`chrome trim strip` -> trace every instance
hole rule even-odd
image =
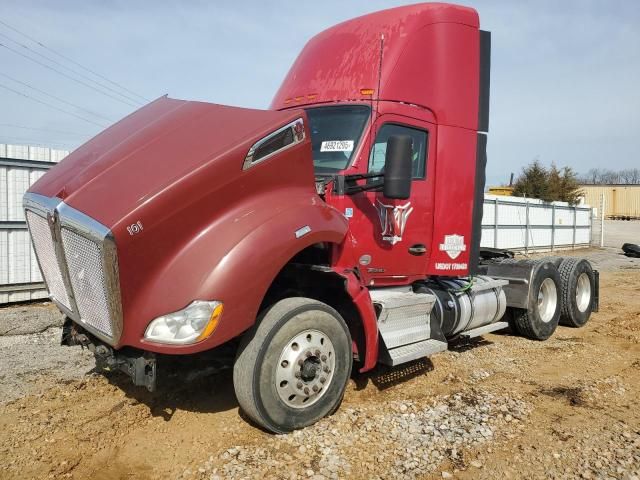
[[[244,160],[242,169],[246,170],[265,161],[273,156],[282,152],[304,141],[306,137],[303,119],[299,118],[274,131],[255,143],[249,150]],[[279,149],[265,156],[254,161],[253,158],[257,149],[271,139],[287,129],[292,129],[293,141]]]
[[[110,344],[114,344],[118,342],[122,333],[123,325],[123,319],[119,279],[117,251],[114,237],[111,230],[87,215],[66,204],[59,197],[51,198],[38,194],[27,192],[23,198],[23,208],[47,219],[50,228],[56,256],[66,290],[71,304],[69,309],[50,294],[51,299],[63,313],[82,326],[97,337]],[[73,290],[66,258],[63,247],[61,230],[62,226],[96,243],[100,249],[107,288],[107,295],[113,331],[113,336],[111,337],[82,321]],[[37,254],[36,256],[41,273],[46,286],[46,280]]]
[[[57,197],[52,198],[37,194],[28,192],[23,195],[23,207],[25,211],[25,222],[26,220],[26,211],[30,211],[39,216],[46,219],[49,226],[57,262],[70,305],[68,307],[63,305],[61,301],[53,296],[47,283],[38,255],[36,253],[36,258],[41,275],[49,293],[49,298],[59,306],[63,306],[66,313],[71,309],[77,311],[77,307],[64,259],[59,234],[56,227],[58,223],[56,209],[63,201]],[[30,238],[32,238],[32,232],[27,221]]]
[[[28,192],[23,195],[23,207],[25,210],[29,210],[45,218],[50,214],[52,214],[55,209],[62,201],[62,200],[56,197],[52,198],[37,194]]]

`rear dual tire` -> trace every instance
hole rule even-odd
[[[283,433],[308,426],[335,411],[341,403],[351,371],[352,361],[352,345],[348,328],[339,313],[324,303],[306,298],[296,297],[282,300],[267,309],[252,329],[247,332],[241,342],[234,366],[233,380],[237,399],[243,412],[260,426],[274,433]]]
[[[551,261],[535,262],[529,293],[527,309],[512,308],[510,311],[512,328],[519,334],[525,337],[536,340],[546,340],[554,333],[558,325],[561,311],[560,304],[560,289],[561,279],[557,268]]]
[[[560,324],[572,327],[582,327],[587,323],[593,310],[593,298],[596,290],[595,279],[595,275],[589,262],[584,259],[567,257],[563,259],[558,268],[561,279],[561,309]]]

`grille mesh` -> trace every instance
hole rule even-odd
[[[92,241],[74,232],[63,227],[61,231],[63,247],[69,270],[70,278],[80,317],[82,321],[111,337],[113,336],[113,328],[110,317],[107,293],[108,289],[102,259],[102,253],[99,245]]]
[[[70,310],[70,301],[63,280],[59,265],[56,256],[50,227],[46,219],[28,210],[26,215],[35,251],[49,290],[50,295]]]

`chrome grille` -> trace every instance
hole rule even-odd
[[[36,255],[52,299],[56,301],[66,315],[106,342],[116,344],[122,332],[122,310],[121,305],[117,253],[115,242],[110,230],[92,218],[66,204],[58,198],[51,198],[29,192],[24,195],[23,203]],[[48,218],[53,219],[50,224]]]
[[[113,337],[113,327],[109,310],[109,302],[107,294],[108,288],[102,258],[102,252],[100,246],[93,241],[80,235],[73,231],[63,227],[61,232],[63,248],[68,267],[69,275],[80,317],[83,322],[95,328],[109,337]]]
[[[66,308],[71,309],[71,303],[67,293],[62,275],[56,255],[51,229],[47,219],[30,211],[26,211],[26,217],[34,247],[43,275],[52,298],[63,304]]]

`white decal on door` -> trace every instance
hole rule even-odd
[[[439,245],[439,250],[446,252],[451,259],[456,259],[461,253],[466,251],[466,245],[464,240],[464,236],[454,234],[450,235],[444,235],[444,242]]]

